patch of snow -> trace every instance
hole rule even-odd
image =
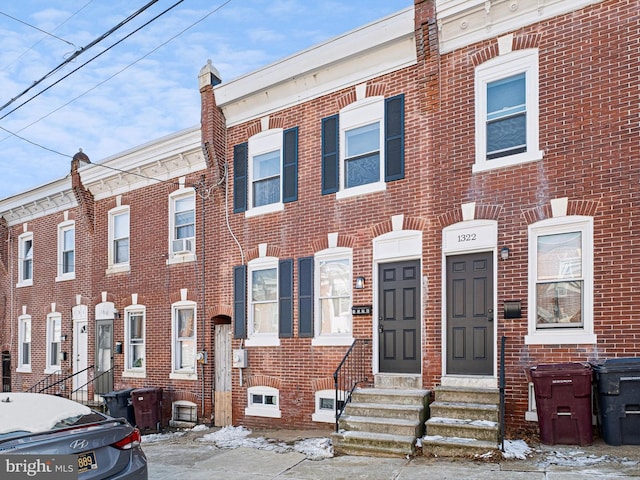
[[[142,443],[151,443],[172,440],[183,436],[187,433],[184,431],[177,431],[175,432],[162,433],[154,434],[147,434],[142,436]]]
[[[527,455],[532,453],[531,448],[522,440],[504,440],[504,448],[503,457],[509,459],[519,459],[523,460],[527,458]]]
[[[16,431],[43,432],[51,429],[59,422],[66,419],[92,413],[90,408],[77,402],[55,395],[20,392],[5,392],[0,395],[0,433],[8,433]]]

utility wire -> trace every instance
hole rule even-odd
[[[28,23],[3,12],[0,12],[0,15],[3,15],[13,20],[30,27],[34,29],[63,42],[71,46],[75,49],[77,49],[76,45],[62,38]]]
[[[52,70],[36,81],[23,91],[9,101],[0,107],[0,111],[4,110],[7,107],[23,96],[46,79],[74,60],[80,55],[105,39],[127,23],[159,1],[160,0],[153,0],[135,12],[117,25],[95,39],[86,46],[78,49],[68,58]]]

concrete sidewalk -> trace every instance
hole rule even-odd
[[[482,460],[437,458],[422,456],[407,458],[390,458],[351,456],[341,456],[319,460],[311,460],[301,453],[290,451],[285,453],[246,447],[224,449],[198,440],[198,435],[187,435],[179,439],[142,444],[149,461],[149,479],[154,480],[201,480],[219,478],[245,480],[278,479],[301,480],[339,479],[402,480],[416,479],[459,480],[577,480],[593,479],[602,480],[640,480],[640,446],[611,447],[600,442],[588,447],[568,446],[536,446],[531,455],[524,460],[502,460],[495,462]],[[265,431],[252,433],[252,436],[263,435],[281,442],[287,442],[287,438],[312,438],[310,432]]]

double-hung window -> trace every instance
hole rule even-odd
[[[269,257],[266,257],[249,262],[248,288],[249,296],[249,340],[278,342],[279,308],[278,297],[278,259]]]
[[[195,367],[196,363],[196,308],[194,303],[186,301],[174,304],[172,310],[173,322],[173,370],[174,374],[183,375],[186,378],[195,378],[196,371]]]
[[[58,226],[58,275],[56,280],[66,280],[75,278],[75,222],[66,222]]]
[[[529,262],[530,276],[529,299],[529,334],[525,340],[528,344],[543,343],[551,343],[558,344],[595,343],[593,331],[593,277],[592,269],[593,247],[593,220],[589,217],[570,216],[548,219],[529,226]]]
[[[476,148],[476,160],[472,170],[481,171],[542,159],[543,153],[539,149],[539,106],[538,53],[537,48],[510,52],[499,56],[484,63],[476,68],[475,81],[476,112],[475,116]]]
[[[130,267],[130,213],[129,206],[122,206],[114,209],[109,212],[109,249],[108,253],[109,259],[109,266],[108,273],[120,271],[127,271]]]
[[[33,253],[33,248],[34,244],[33,239],[33,232],[23,234],[19,238],[19,252],[18,273],[19,277],[18,286],[27,286],[33,284],[33,262],[34,258]]]
[[[46,337],[47,341],[46,356],[46,368],[45,373],[52,373],[60,371],[61,343],[61,315],[56,313],[47,315],[47,328]]]
[[[183,188],[171,195],[170,200],[170,260],[179,261],[190,260],[194,259],[195,247],[195,194],[193,189]]]
[[[19,316],[18,323],[19,328],[18,333],[19,350],[18,357],[18,366],[17,371],[22,372],[31,372],[31,317],[27,315]]]
[[[138,307],[134,306],[125,309],[126,324],[125,327],[125,341],[126,345],[125,360],[125,370],[137,372],[144,372],[145,368],[145,311],[144,307]]]

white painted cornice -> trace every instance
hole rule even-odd
[[[436,0],[436,13],[438,25],[440,52],[447,53],[466,46],[513,31],[525,26],[577,10],[593,4],[599,3],[604,0]]]
[[[0,216],[6,220],[9,226],[19,224],[76,207],[77,203],[71,187],[71,178],[68,176],[63,178],[4,199],[0,200]]]
[[[228,126],[239,124],[327,94],[332,92],[417,63],[414,33],[414,8],[410,7],[401,11],[293,55],[233,80],[215,87],[216,102],[223,112]]]

